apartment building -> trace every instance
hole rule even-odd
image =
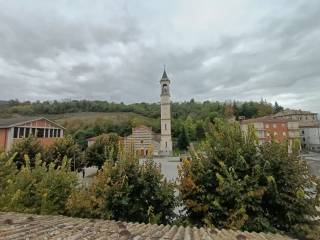
[[[250,125],[254,127],[256,132],[256,135],[260,144],[266,142],[271,141],[273,138],[275,141],[282,142],[288,140],[290,145],[294,142],[292,141],[300,138],[300,134],[298,122],[285,119],[278,119],[270,117],[263,117],[259,118],[244,120],[240,121],[242,131],[247,132]]]
[[[274,115],[273,117],[279,119],[284,119],[297,121],[299,125],[300,133],[301,144],[302,148],[309,150],[314,151],[320,152],[320,122],[319,122],[317,114],[308,111],[296,110],[285,110]]]

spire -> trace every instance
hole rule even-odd
[[[164,68],[163,74],[161,80],[169,80],[165,69],[165,65]]]

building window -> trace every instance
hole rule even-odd
[[[49,136],[49,129],[45,129],[45,138],[48,138]]]
[[[60,132],[62,131],[59,129],[57,129],[57,137],[61,137]]]
[[[165,130],[167,130],[167,125],[165,123]]]
[[[32,128],[32,135],[35,136],[36,136],[36,129],[34,128]]]
[[[167,149],[167,142],[165,142],[165,145]]]
[[[25,132],[25,136],[28,137],[29,137],[30,133],[30,128],[26,128]]]
[[[16,127],[15,126],[14,131],[13,138],[18,138],[18,128]]]
[[[43,138],[44,136],[44,129],[42,128],[38,128],[37,131],[37,137],[39,138]]]
[[[50,129],[50,136],[52,139],[53,135],[53,129]]]
[[[19,138],[23,138],[24,136],[24,128],[20,128],[19,131]]]
[[[273,124],[273,128],[276,128],[277,127],[276,124]]]
[[[143,140],[141,140],[140,143],[143,144]]]
[[[286,132],[283,132],[283,136],[286,136]]]
[[[305,142],[305,137],[303,137],[303,141]]]

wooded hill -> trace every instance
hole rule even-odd
[[[160,132],[160,108],[159,103],[140,103],[128,104],[103,101],[98,101],[78,100],[22,102],[15,100],[11,100],[3,103],[0,107],[0,118],[17,117],[24,115],[34,116],[41,115],[57,121],[67,128],[67,133],[71,134],[81,145],[85,145],[85,139],[106,132],[115,132],[122,136],[129,135],[132,127],[142,124],[152,127],[155,132]],[[189,101],[172,103],[172,129],[173,139],[177,138],[185,129],[191,142],[203,139],[204,129],[207,121],[213,121],[216,117],[223,118],[229,118],[243,116],[247,118],[266,116],[282,110],[283,108],[276,103],[274,105],[263,100],[256,102],[251,101],[247,102],[220,102],[214,101],[197,102],[192,99]]]

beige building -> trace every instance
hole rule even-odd
[[[132,129],[132,134],[124,138],[124,145],[126,150],[133,148],[137,156],[142,157],[157,155],[159,154],[160,146],[160,135],[153,132],[151,127],[147,127],[147,126],[142,125]]]
[[[170,81],[165,70],[164,71],[162,77],[160,81],[161,87],[161,93],[160,97],[161,99],[160,103],[161,107],[161,133],[160,150],[159,154],[163,156],[168,156],[172,155],[172,147],[171,126],[171,108],[170,91],[169,89]]]
[[[285,110],[274,115],[273,117],[279,119],[284,119],[297,121],[299,125],[300,133],[301,144],[302,148],[304,148],[313,151],[319,151],[320,153],[320,123],[318,119],[317,115],[318,114],[307,111],[297,110]]]

